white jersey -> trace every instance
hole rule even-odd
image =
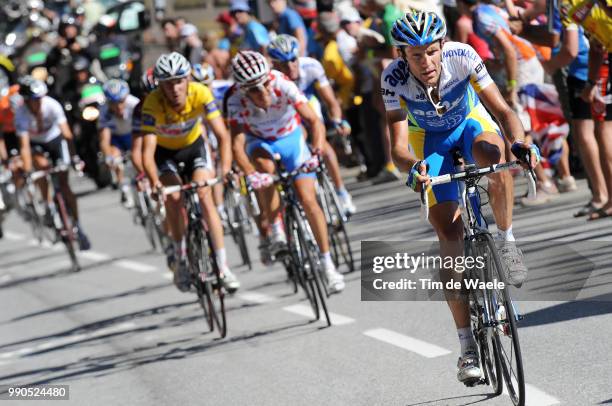
[[[272,103],[268,109],[262,109],[258,107],[244,94],[240,90],[240,85],[235,85],[228,91],[226,103],[226,113],[230,124],[243,126],[247,134],[260,138],[273,140],[289,135],[300,126],[301,120],[296,108],[303,103],[307,103],[307,99],[294,83],[279,71],[272,70],[269,76],[270,80]]]
[[[328,86],[329,82],[322,65],[318,60],[308,57],[299,57],[298,61],[299,67],[299,77],[296,83],[300,91],[302,91],[308,99],[316,95],[316,89],[320,87]]]
[[[102,105],[100,115],[98,122],[98,129],[109,128],[112,136],[127,136],[132,134],[133,128],[133,113],[135,108],[139,102],[138,98],[130,94],[126,99],[126,104],[123,112],[123,116],[121,117],[116,116],[110,109],[108,103]]]
[[[381,90],[384,103],[387,111],[403,109],[407,111],[410,125],[421,128],[427,131],[448,131],[456,128],[479,103],[478,93],[493,82],[482,60],[471,46],[457,42],[445,42],[442,50],[441,71],[439,85],[440,103],[446,108],[446,112],[439,117],[422,84],[410,73],[406,62],[402,59],[396,59],[384,70],[381,79]]]
[[[44,96],[41,101],[41,110],[42,120],[38,124],[36,118],[30,111],[25,103],[18,107],[15,113],[14,121],[17,136],[21,137],[27,135],[30,137],[30,141],[36,143],[47,143],[62,135],[60,125],[67,122],[65,114],[61,104],[56,100],[48,96]]]

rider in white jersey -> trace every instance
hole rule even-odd
[[[290,172],[305,165],[311,167],[318,165],[317,157],[312,155],[305,141],[301,120],[312,129],[312,144],[315,151],[320,151],[323,146],[325,131],[323,124],[309,105],[306,98],[293,82],[286,78],[281,72],[270,70],[267,61],[261,54],[251,51],[241,51],[232,59],[232,69],[234,78],[237,83],[229,92],[226,103],[231,133],[234,140],[234,158],[253,185],[260,184],[259,200],[267,224],[262,227],[262,231],[268,232],[267,223],[271,226],[271,234],[269,238],[272,244],[278,246],[286,243],[280,210],[280,202],[278,193],[271,183],[270,176],[276,170],[272,155],[278,154],[285,169]],[[315,185],[316,177],[314,173],[303,173],[295,177],[294,185],[318,244],[329,285],[329,290],[333,292],[341,291],[344,287],[343,277],[336,269],[329,250],[329,243],[325,218],[316,198]]]
[[[16,134],[20,141],[20,153],[23,163],[23,171],[27,174],[34,168],[38,170],[48,169],[54,165],[61,164],[67,165],[71,164],[69,142],[72,142],[72,133],[68,125],[64,111],[60,103],[47,95],[47,87],[45,83],[28,76],[20,79],[19,93],[23,98],[23,104],[16,109],[14,121],[15,121]],[[69,185],[67,171],[58,174],[60,187],[71,215],[77,227],[77,235],[80,250],[89,250],[91,245],[79,222],[77,200]],[[40,179],[41,191],[49,207],[53,205],[46,179]],[[80,163],[78,156],[74,155],[72,161],[76,164]],[[48,154],[48,158],[43,155]],[[47,211],[48,216],[51,211]]]
[[[524,131],[519,119],[506,102],[489,76],[482,61],[471,47],[458,43],[445,43],[446,25],[436,13],[411,11],[392,25],[391,36],[400,56],[383,71],[381,79],[381,90],[387,113],[387,121],[390,128],[393,160],[400,169],[409,172],[407,185],[417,191],[429,181],[429,177],[454,172],[452,150],[458,147],[466,162],[484,166],[505,162],[506,148],[502,133],[480,101],[491,111],[501,125],[505,136],[512,145],[512,152],[527,165],[535,166],[539,160],[539,152],[535,146],[523,143]],[[498,249],[508,275],[508,282],[520,286],[528,271],[522,262],[522,253],[516,246],[512,230],[513,182],[508,171],[489,175],[488,191],[498,230]],[[428,190],[430,206],[429,220],[438,236],[441,248],[440,257],[459,257],[463,255],[463,228],[458,202],[458,188],[456,182],[434,186]],[[458,379],[468,385],[481,378],[477,346],[470,327],[470,314],[467,299],[462,295],[456,296],[447,291],[447,301],[454,319],[461,346],[461,355],[458,362]],[[463,274],[450,275],[451,280],[459,280]]]
[[[333,126],[340,136],[346,137],[350,135],[351,130],[347,121],[342,119],[342,111],[322,65],[319,61],[313,58],[299,56],[299,43],[296,38],[282,33],[276,37],[267,48],[268,54],[272,60],[274,68],[280,71],[297,84],[298,88],[302,91],[321,120],[323,120],[323,114],[318,97],[319,96],[327,108]],[[356,209],[342,179],[336,154],[329,142],[325,141],[324,156],[339,198],[347,215],[355,214]]]
[[[122,80],[113,79],[105,83],[103,88],[107,103],[102,106],[98,126],[100,142],[100,148],[105,157],[105,162],[116,172],[117,181],[121,191],[121,202],[128,208],[133,207],[133,199],[129,189],[129,180],[125,179],[123,165],[118,163],[127,152],[131,150],[132,144],[133,122],[133,111],[140,102],[138,98],[130,94],[129,84]]]

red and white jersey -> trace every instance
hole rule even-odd
[[[290,134],[297,129],[301,122],[299,115],[296,108],[303,103],[307,103],[307,99],[302,92],[298,89],[297,85],[279,71],[271,70],[269,75],[272,103],[268,109],[259,108],[249,99],[247,95],[240,91],[240,85],[235,85],[229,91],[226,106],[226,115],[231,125],[242,125],[246,133],[260,138],[269,139],[281,138]]]

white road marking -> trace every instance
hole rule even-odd
[[[10,231],[6,231],[4,232],[4,236],[7,240],[18,241],[22,241],[26,239],[26,236],[18,233],[15,233]]]
[[[6,283],[11,281],[14,278],[9,274],[2,274],[4,275],[0,275],[0,284]]]
[[[388,329],[380,328],[365,331],[363,334],[370,337],[418,354],[427,358],[433,358],[449,354],[451,353],[451,351],[427,342],[422,341],[412,337],[406,336]]]
[[[557,399],[534,386],[526,383],[525,385],[526,393],[526,406],[550,406],[562,403]],[[504,384],[503,391],[503,395],[509,396],[506,386]]]
[[[311,307],[308,305],[297,304],[299,305],[295,305],[284,307],[283,310],[296,314],[307,317],[313,317],[314,315]],[[345,316],[329,312],[330,318],[333,325],[342,325],[349,324],[355,322],[355,319]],[[325,315],[321,314],[321,318],[323,319]]]
[[[257,292],[251,291],[244,291],[237,295],[242,300],[255,303],[260,304],[268,303],[276,301],[275,297]]]
[[[93,251],[82,251],[84,252],[80,252],[79,256],[89,260],[100,262],[110,260],[111,258],[112,257],[106,254]]]
[[[173,274],[170,272],[164,272],[162,275],[163,278],[165,279],[172,280],[173,278]]]
[[[128,260],[119,260],[114,262],[116,265],[126,269],[142,273],[146,273],[153,272],[159,270],[155,267],[150,265]]]
[[[87,333],[83,333],[55,339],[48,341],[32,347],[27,347],[12,351],[0,353],[0,359],[6,359],[29,354],[35,352],[54,348],[84,340],[119,332],[130,329],[136,326],[134,322],[127,322],[104,328]]]

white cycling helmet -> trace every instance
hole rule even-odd
[[[299,44],[298,39],[294,37],[286,34],[281,34],[276,36],[274,40],[269,44],[267,49],[269,55],[271,59],[282,62],[287,62],[295,60],[299,57]]]
[[[154,76],[157,81],[163,81],[188,77],[191,72],[191,66],[185,57],[177,52],[171,52],[173,53],[161,55],[157,60],[154,69]]]
[[[266,59],[262,54],[254,51],[241,51],[231,60],[232,72],[235,81],[245,88],[253,87],[265,82],[270,72],[270,68]]]

